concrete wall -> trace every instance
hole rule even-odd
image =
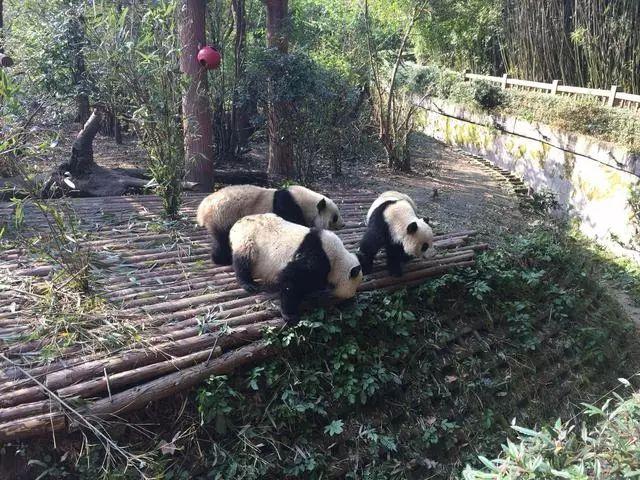
[[[580,135],[558,132],[545,125],[533,123],[511,117],[498,117],[472,111],[467,108],[436,99],[423,102],[422,128],[425,133],[444,142],[489,159],[497,165],[515,173],[537,192],[547,189],[555,193],[562,208],[578,221],[581,231],[588,236],[608,245],[629,244],[637,233],[628,201],[631,188],[640,184],[640,156],[630,154],[621,148]]]

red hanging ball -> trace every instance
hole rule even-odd
[[[197,59],[200,64],[205,68],[210,70],[215,69],[219,67],[221,63],[221,55],[216,49],[211,46],[207,45],[200,49],[197,55]]]

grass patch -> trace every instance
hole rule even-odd
[[[158,478],[333,478],[369,479],[456,478],[466,463],[475,462],[480,452],[497,451],[515,416],[520,424],[546,424],[561,416],[568,419],[580,411],[580,402],[595,402],[616,383],[616,377],[631,377],[640,365],[635,329],[601,287],[601,262],[582,242],[555,230],[539,231],[507,240],[501,248],[482,256],[475,267],[443,276],[409,292],[366,294],[342,310],[316,311],[295,329],[269,333],[269,339],[283,348],[280,356],[232,377],[212,377],[197,390],[140,421],[160,423],[144,434],[125,425],[113,429],[114,438],[128,444],[129,450],[149,453],[148,475]],[[84,479],[106,474],[92,454],[90,462],[80,457],[87,454],[67,449],[64,463],[56,461],[62,453],[47,451],[57,466]],[[43,452],[32,446],[27,456],[40,460]],[[110,470],[107,478],[127,478],[127,474]]]

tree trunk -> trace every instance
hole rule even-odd
[[[71,26],[71,45],[73,52],[74,63],[72,70],[73,82],[77,90],[76,99],[76,106],[77,110],[76,117],[76,121],[84,125],[89,118],[90,114],[89,97],[88,99],[86,80],[86,68],[84,56],[84,47],[86,42],[85,35],[85,24],[83,15],[79,14],[73,18]]]
[[[114,137],[116,144],[120,145],[123,143],[122,140],[122,133],[120,120],[116,111],[114,115]]]
[[[238,155],[240,148],[246,144],[247,136],[243,133],[245,115],[242,114],[245,107],[245,101],[240,107],[238,104],[238,85],[244,72],[244,51],[246,27],[245,8],[245,0],[232,0],[232,5],[235,27],[234,50],[234,86],[232,102],[232,111],[231,115],[234,149],[234,155]]]
[[[268,118],[269,152],[268,172],[289,177],[294,174],[293,155],[293,146],[285,125],[288,119],[291,107],[287,101],[273,101],[269,107]],[[265,0],[267,11],[267,47],[278,49],[283,54],[288,54],[288,0]],[[270,97],[274,97],[273,84],[269,80]]]
[[[196,182],[198,191],[211,191],[213,184],[213,150],[212,119],[207,92],[208,88],[206,71],[198,62],[196,58],[199,46],[205,45],[205,28],[206,0],[182,0],[179,25],[181,46],[180,65],[181,71],[190,78],[189,85],[184,93],[182,105],[184,122],[186,175],[186,180]]]
[[[3,0],[0,0],[0,54],[4,53],[4,35],[3,16]],[[1,66],[1,61],[0,64]]]
[[[68,171],[73,175],[78,175],[87,172],[94,166],[93,149],[93,141],[101,126],[102,120],[102,115],[100,111],[95,110],[85,124],[83,128],[78,134],[72,146],[72,150],[71,159],[68,164]]]

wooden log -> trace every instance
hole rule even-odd
[[[207,364],[201,364],[160,378],[100,400],[87,405],[80,410],[82,414],[102,417],[112,414],[116,415],[142,407],[152,401],[156,401],[173,395],[178,392],[191,388],[212,375],[227,374],[237,369],[263,360],[273,355],[277,350],[266,342],[256,342],[252,344],[227,353]],[[284,326],[284,320],[280,320],[275,326]],[[3,428],[0,424],[0,433]]]
[[[414,281],[421,282],[425,279],[431,277],[444,273],[455,268],[460,268],[473,265],[475,262],[472,260],[468,260],[450,264],[428,268],[407,273],[400,278],[390,277],[385,277],[378,279],[363,282],[361,285],[360,291],[368,291],[378,289],[387,288],[396,285],[405,285],[414,282]]]
[[[168,372],[182,369],[220,356],[222,352],[218,346],[214,348],[143,367],[119,373],[108,377],[104,376],[60,389],[56,393],[62,398],[75,396],[87,398],[103,392],[107,392],[107,380],[111,391],[117,391],[123,387],[142,380],[147,380]],[[0,409],[0,423],[19,418],[58,410],[59,406],[51,400],[44,400],[6,408]]]
[[[196,385],[206,378],[211,375],[229,374],[238,369],[263,360],[274,354],[276,350],[271,346],[263,342],[257,342],[252,344],[224,354],[208,363],[195,366],[157,379],[79,408],[78,412],[91,421],[90,417],[102,417],[135,409],[145,405],[149,402],[171,396],[178,392],[188,389]],[[40,415],[14,420],[0,424],[0,442],[23,439],[42,435],[48,432],[65,430],[67,426],[67,418],[65,414],[57,412],[56,413]],[[83,425],[76,420],[70,424],[70,428],[77,428]]]
[[[67,419],[63,413],[52,413],[23,418],[0,424],[0,442],[6,442],[12,440],[17,440],[41,436],[52,431],[61,431],[66,429],[67,425]]]
[[[187,353],[217,346],[224,349],[236,347],[261,338],[264,328],[280,325],[282,320],[271,320],[247,326],[240,327],[222,335],[218,333],[205,334],[172,342],[158,347],[152,351],[140,350],[129,351],[117,356],[84,363],[68,369],[48,374],[44,383],[49,389],[58,389],[89,378],[100,376],[106,370],[108,374],[117,373],[126,369],[135,368],[170,358],[171,355],[183,355]],[[39,400],[46,397],[46,393],[38,386],[32,386],[6,393],[0,396],[0,407],[8,407],[21,403]]]
[[[122,387],[127,386],[151,379],[171,372],[184,370],[186,368],[202,363],[206,363],[222,354],[222,350],[219,346],[212,349],[208,349],[184,356],[134,369],[125,371],[112,375],[99,377],[60,389],[56,393],[61,397],[72,397],[77,396],[86,398],[95,396],[99,394],[103,394],[108,391],[115,392],[122,389]]]
[[[229,306],[246,305],[219,312],[219,318],[217,324],[209,326],[209,331],[217,330],[223,326],[234,327],[269,319],[274,318],[278,312],[264,310],[252,313],[242,314],[255,306],[254,302],[250,304],[239,300],[229,302]],[[104,360],[105,352],[96,354],[84,355],[80,358],[61,359],[46,365],[33,368],[27,370],[30,375],[37,378],[74,367],[79,364],[85,364],[91,361]],[[33,383],[30,379],[25,379],[24,373],[14,367],[9,367],[2,372],[4,375],[0,384],[0,393],[25,387]],[[166,325],[159,332],[175,333],[181,326],[177,323],[172,325]],[[145,348],[150,347],[150,341],[145,341],[129,345],[128,349]],[[199,320],[195,315],[188,319],[193,324],[197,324]],[[65,350],[59,358],[68,355]],[[67,353],[73,355],[77,351]]]
[[[6,422],[17,419],[30,417],[47,413],[48,412],[59,412],[59,406],[54,402],[50,400],[43,400],[41,401],[27,403],[7,408],[0,408],[0,424]]]

